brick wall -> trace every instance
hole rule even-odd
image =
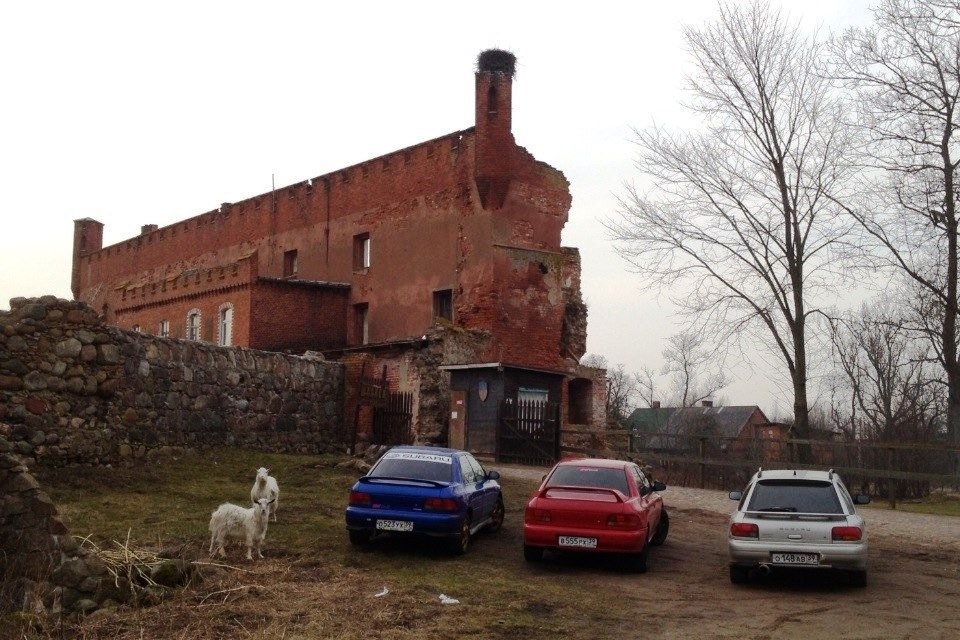
[[[346,307],[368,306],[369,343],[418,338],[433,324],[433,292],[452,290],[455,323],[463,328],[489,331],[503,341],[497,358],[544,368],[558,368],[562,354],[571,355],[559,345],[569,295],[579,300],[579,277],[574,288],[564,284],[573,266],[561,257],[560,238],[570,205],[569,184],[561,172],[541,162],[515,143],[511,127],[512,75],[506,71],[481,69],[476,73],[474,126],[336,171],[231,204],[160,229],[145,228],[139,236],[107,247],[75,241],[75,295],[99,311],[105,302],[111,310],[125,308],[118,316],[125,324],[155,324],[144,307],[131,307],[125,296],[149,295],[165,282],[199,270],[205,272],[249,258],[260,277],[281,277],[285,252],[297,250],[300,279],[351,284]],[[275,323],[249,334],[252,345],[309,345],[313,328],[302,323],[285,327]],[[370,234],[372,264],[367,268],[355,268],[353,243],[357,234]],[[76,234],[92,238],[103,229],[94,221],[76,221]],[[348,328],[345,339],[349,345],[360,345],[360,335]],[[518,331],[531,340],[534,350],[517,337]],[[519,255],[522,251],[542,252],[535,256]],[[294,327],[303,333],[293,340]]]
[[[293,283],[259,281],[252,291],[249,318],[250,329],[248,345],[252,348],[279,351],[301,352],[309,350],[321,350],[339,347],[346,343],[348,288],[325,288]]]

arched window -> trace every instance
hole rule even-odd
[[[193,309],[188,312],[186,327],[186,340],[199,341],[200,339],[201,315],[199,309]]]
[[[232,346],[232,333],[233,305],[229,302],[220,307],[219,313],[218,334],[218,344],[221,346]]]

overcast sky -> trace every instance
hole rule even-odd
[[[622,182],[633,179],[631,127],[688,125],[679,107],[684,74],[690,69],[681,37],[682,24],[701,24],[715,14],[716,2],[693,0],[645,2],[354,2],[29,2],[5,3],[0,13],[0,199],[3,209],[0,233],[0,309],[13,297],[52,294],[69,299],[73,219],[89,216],[105,223],[105,245],[137,235],[143,223],[165,225],[271,189],[271,174],[279,187],[473,125],[473,72],[477,53],[490,46],[509,49],[519,57],[513,99],[513,130],[518,143],[568,176],[574,202],[562,241],[581,250],[583,292],[590,309],[588,349],[632,370],[660,366],[664,340],[681,328],[664,295],[646,289],[614,253],[599,221],[614,213]],[[728,404],[759,404],[771,417],[790,413],[790,385],[758,360],[753,367],[736,363],[737,382],[723,392]],[[836,30],[868,22],[867,0],[784,0],[780,5],[811,29]]]

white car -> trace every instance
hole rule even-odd
[[[752,477],[745,490],[729,492],[730,499],[739,501],[738,509],[731,515],[728,538],[730,580],[734,583],[747,583],[753,570],[768,574],[772,569],[792,569],[797,568],[838,570],[846,573],[852,585],[867,586],[867,538],[864,520],[856,511],[855,504],[868,504],[869,496],[859,495],[853,499],[838,475],[832,471],[788,470],[760,470]]]

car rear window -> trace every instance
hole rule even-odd
[[[791,480],[771,480],[758,482],[751,496],[747,511],[790,512],[828,514],[843,514],[842,508],[836,492],[831,483],[827,482],[795,481]]]
[[[615,469],[584,466],[570,466],[558,467],[548,481],[547,486],[574,486],[616,489],[629,496],[629,490],[624,469]]]
[[[452,482],[453,459],[449,456],[434,454],[405,451],[388,451],[368,475],[372,477],[395,477],[428,480],[442,482]]]

